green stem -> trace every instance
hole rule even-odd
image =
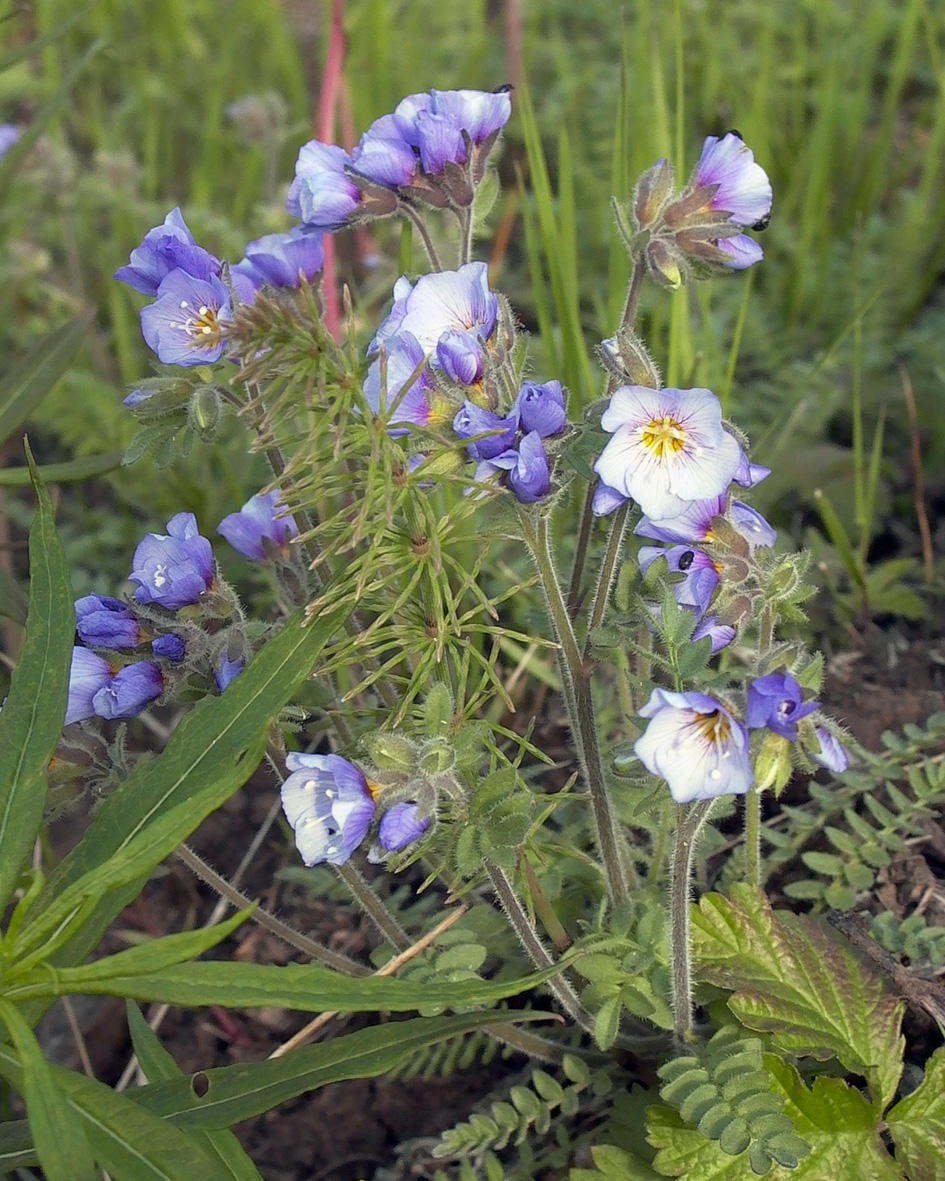
[[[635,259],[631,259],[632,272],[621,320],[621,327],[632,327],[634,323],[640,294],[645,273],[645,268]]]
[[[418,212],[409,205],[405,205],[403,208],[407,216],[417,230],[433,271],[439,273],[443,268],[424,221]]]
[[[461,229],[459,253],[459,267],[466,264],[471,260],[473,240],[473,211],[470,205],[458,215]]]
[[[674,1036],[678,1049],[684,1049],[691,1040],[693,1023],[692,985],[691,978],[689,909],[690,901],[690,884],[693,856],[698,836],[715,801],[699,801],[692,807],[682,804],[675,805],[676,836],[672,861],[671,888],[671,963]]]
[[[567,709],[584,781],[588,791],[600,850],[611,900],[616,906],[629,899],[628,872],[635,878],[634,872],[622,855],[617,822],[607,790],[599,744],[589,680],[558,579],[550,544],[549,523],[546,516],[539,517],[536,527],[527,510],[523,509],[520,514],[526,541],[535,557],[554,633],[559,645],[559,666]]]
[[[574,620],[580,605],[580,594],[590,537],[594,519],[592,508],[594,496],[598,481],[595,476],[587,485],[568,592],[567,607],[570,618]]]
[[[609,597],[618,560],[621,551],[631,503],[625,502],[615,512],[612,519],[605,552],[595,591],[586,631],[583,656],[587,660],[591,643],[591,635],[601,624]]]
[[[761,793],[753,785],[748,791],[745,798],[745,834],[746,878],[749,884],[760,887],[762,882],[761,835]]]
[[[381,933],[393,946],[402,951],[410,947],[411,941],[400,925],[374,893],[369,884],[356,867],[349,861],[335,868],[338,875],[348,887],[362,908]]]

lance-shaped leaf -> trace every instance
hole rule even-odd
[[[0,998],[0,1023],[5,1025],[22,1064],[18,1086],[24,1101],[38,1160],[48,1181],[96,1181],[95,1165],[82,1123],[58,1085],[38,1043],[23,1018],[12,1004]]]
[[[0,912],[8,901],[24,860],[32,848],[42,817],[46,791],[45,771],[60,737],[65,714],[75,625],[72,593],[65,557],[56,534],[51,502],[28,453],[38,504],[31,530],[29,544],[31,581],[26,635],[19,662],[11,678],[10,690],[0,713]]]
[[[27,1120],[0,1122],[0,1174],[12,1172],[15,1168],[25,1168],[39,1165]]]
[[[88,310],[68,323],[53,330],[34,344],[0,381],[0,443],[6,440],[29,415],[49,392],[65,371],[94,317],[94,310]],[[19,148],[22,139],[11,152]]]
[[[920,1086],[891,1109],[886,1118],[888,1128],[896,1148],[896,1159],[906,1167],[909,1176],[924,1181],[945,1181],[945,1048],[939,1047],[928,1060],[924,1077]]]
[[[548,1014],[528,1012],[478,1013],[436,1018],[417,1018],[386,1023],[292,1051],[284,1057],[211,1069],[194,1076],[137,1089],[129,1095],[152,1112],[186,1128],[221,1129],[259,1114],[308,1091],[346,1079],[375,1077],[393,1069],[425,1047],[473,1030],[503,1023],[547,1019]],[[5,1050],[0,1046],[0,1066]]]
[[[797,1133],[811,1146],[811,1153],[793,1170],[774,1165],[767,1174],[769,1181],[825,1181],[828,1177],[844,1181],[901,1181],[901,1174],[879,1135],[876,1112],[858,1091],[837,1078],[818,1077],[809,1091],[794,1068],[772,1054],[762,1059],[776,1091],[785,1097],[784,1113],[790,1117]],[[733,1157],[724,1153],[716,1142],[706,1139],[697,1130],[686,1125],[676,1112],[657,1105],[647,1110],[647,1141],[658,1150],[653,1166],[661,1176],[689,1178],[700,1181],[753,1181],[758,1174],[752,1170],[748,1152]]]
[[[743,884],[732,887],[731,901],[716,894],[705,895],[692,915],[693,953],[698,979],[735,991],[728,1003],[733,1013],[748,1028],[771,1033],[777,1047],[794,1054],[807,1054],[822,1058],[837,1057],[846,1068],[867,1076],[874,1101],[881,1110],[894,1095],[901,1074],[904,1042],[900,1032],[903,1004],[888,992],[881,977],[868,965],[860,961],[843,937],[808,916],[773,911],[761,891]]]
[[[129,1002],[127,1006],[128,1026],[139,1065],[150,1083],[183,1078],[183,1073],[142,1015],[137,1006]],[[234,1134],[227,1130],[205,1131],[190,1128],[188,1135],[217,1163],[229,1181],[264,1181]]]

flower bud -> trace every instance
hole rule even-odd
[[[222,415],[222,407],[217,389],[210,385],[200,385],[194,389],[189,406],[188,417],[190,426],[202,441],[209,442],[215,437]]]
[[[403,735],[397,733],[377,732],[367,739],[367,748],[373,762],[382,770],[412,774],[417,769],[417,754],[415,745]]]
[[[607,369],[623,384],[642,386],[657,390],[662,387],[658,368],[642,342],[630,328],[621,328],[615,337],[602,341],[599,347],[600,355]]]
[[[777,798],[790,779],[792,771],[789,740],[769,730],[766,733],[754,765],[755,781],[758,790],[772,789]]]
[[[652,238],[644,251],[645,263],[650,274],[658,284],[672,291],[678,290],[682,286],[685,279],[684,262],[667,240],[660,238]]]
[[[641,175],[634,190],[631,206],[635,223],[638,229],[645,229],[654,225],[673,191],[674,181],[673,168],[668,160],[662,159]]]
[[[452,744],[440,736],[427,741],[421,749],[419,764],[421,771],[426,775],[436,775],[450,771],[455,764],[456,757]]]

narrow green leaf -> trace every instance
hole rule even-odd
[[[128,1023],[134,1049],[142,1070],[151,1084],[185,1077],[170,1053],[166,1050],[135,1004],[128,1002],[126,1008]],[[233,1133],[226,1130],[206,1131],[192,1129],[187,1133],[207,1154],[219,1164],[224,1175],[231,1181],[262,1181],[261,1176]]]
[[[839,1058],[844,1066],[867,1077],[875,1104],[882,1109],[894,1094],[902,1071],[904,1042],[900,1030],[904,1004],[886,991],[882,978],[868,965],[860,962],[841,936],[809,916],[773,911],[762,892],[743,884],[733,886],[730,901],[717,894],[706,894],[692,914],[693,952],[699,979],[735,991],[728,1001],[730,1009],[747,1028],[771,1033],[776,1046],[790,1053]]]
[[[22,1065],[20,1081],[17,1085],[24,1101],[37,1157],[48,1181],[97,1181],[95,1166],[82,1124],[59,1087],[36,1039],[15,1006],[0,998],[0,1019],[6,1027]]]
[[[56,534],[51,501],[34,469],[34,483],[38,504],[29,539],[31,581],[26,636],[18,665],[12,676],[9,694],[0,714],[0,911],[8,903],[23,862],[31,849],[42,819],[46,791],[45,772],[60,737],[66,709],[70,665],[75,625],[72,593],[65,556]]]
[[[375,1077],[393,1069],[422,1049],[474,1029],[495,1025],[499,1016],[503,1023],[547,1018],[547,1013],[476,1013],[436,1018],[419,1018],[385,1023],[293,1051],[280,1058],[253,1063],[241,1063],[200,1072],[200,1096],[195,1092],[192,1077],[138,1089],[129,1094],[150,1111],[187,1128],[221,1129],[261,1113],[311,1090],[346,1079]],[[3,1064],[4,1048],[0,1046],[0,1068]]]
[[[828,535],[851,579],[861,588],[865,588],[864,576],[852,543],[831,501],[824,491],[818,488],[814,490],[814,501]]]
[[[494,1002],[537,987],[561,968],[555,967],[515,979],[492,982],[476,978],[437,983],[373,976],[354,978],[314,964],[290,964],[283,966],[214,961],[179,964],[143,973],[121,974],[117,963],[132,950],[109,957],[110,971],[100,970],[97,964],[57,969],[54,974],[43,968],[21,973],[6,986],[5,994],[18,1000],[76,994],[117,996],[196,1007],[215,1004],[233,1008],[280,1006],[301,1011],[382,1011],[401,1012],[421,1009],[429,1005],[461,1006]]]
[[[86,7],[75,13],[47,32],[39,35],[5,53],[0,59],[0,74],[21,61],[33,56],[45,46],[56,42],[71,29],[82,22],[98,4],[101,0],[93,0]]]
[[[0,615],[9,619],[22,626],[26,623],[28,607],[28,598],[18,580],[15,576],[0,567]]]
[[[897,1161],[904,1165],[910,1177],[924,1181],[945,1181],[945,1048],[939,1046],[928,1060],[924,1077],[919,1087],[894,1106],[886,1117],[888,1129],[895,1145]]]
[[[113,452],[89,456],[66,462],[43,465],[37,469],[40,476],[46,483],[60,483],[77,482],[118,469],[122,462],[122,452]],[[0,470],[0,487],[17,487],[24,486],[30,482],[29,468],[20,466]]]
[[[12,1172],[15,1168],[24,1168],[38,1165],[39,1163],[26,1120],[20,1120],[0,1123],[0,1174]]]
[[[66,369],[94,317],[94,310],[88,310],[65,325],[54,329],[34,344],[13,368],[8,371],[0,381],[0,443],[4,443],[50,391]],[[6,161],[12,153],[13,149],[0,165],[0,174]]]

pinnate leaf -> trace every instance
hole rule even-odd
[[[793,1054],[838,1058],[847,1069],[867,1076],[876,1107],[884,1108],[895,1092],[901,1074],[904,1042],[900,1032],[903,1004],[886,991],[882,978],[868,965],[860,961],[842,937],[809,916],[773,911],[761,891],[742,884],[733,887],[730,901],[717,894],[704,895],[692,916],[693,950],[698,979],[734,991],[728,1005],[742,1024],[752,1029],[770,1033],[779,1048]]]

